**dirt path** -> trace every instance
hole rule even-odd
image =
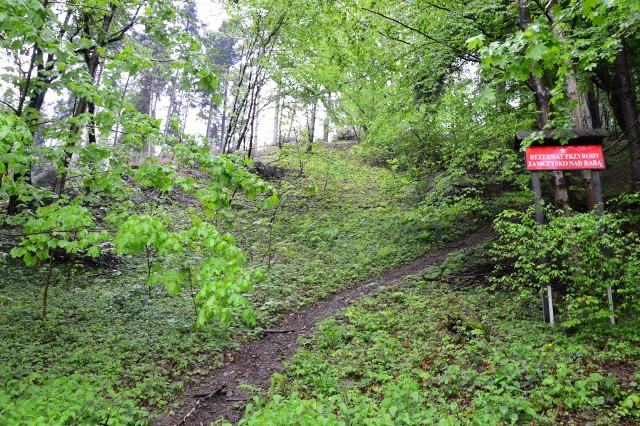
[[[249,392],[237,386],[245,384],[254,388],[267,389],[270,385],[270,378],[272,374],[283,370],[282,362],[290,358],[297,347],[297,338],[308,335],[318,323],[331,316],[363,296],[374,292],[382,286],[387,286],[405,276],[419,273],[429,266],[443,261],[450,252],[463,248],[475,246],[494,236],[493,231],[489,226],[442,249],[428,253],[404,265],[388,270],[378,277],[359,283],[354,287],[329,296],[316,304],[300,311],[286,315],[278,327],[265,335],[262,339],[248,342],[241,347],[239,351],[229,358],[208,382],[201,385],[200,390],[187,395],[184,406],[172,417],[166,417],[155,423],[160,426],[181,425],[209,425],[213,422],[223,419],[236,424],[241,418],[244,412],[244,400],[249,396]]]

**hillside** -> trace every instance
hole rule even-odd
[[[278,186],[281,202],[276,208],[263,210],[247,199],[239,198],[223,215],[210,219],[222,230],[229,230],[248,257],[250,268],[262,267],[266,278],[247,294],[257,325],[247,327],[238,315],[228,324],[218,321],[195,330],[194,290],[186,285],[178,296],[170,295],[161,283],[147,286],[147,258],[138,256],[102,256],[110,261],[100,266],[86,257],[55,258],[49,290],[47,319],[41,320],[40,292],[49,265],[29,269],[7,256],[13,240],[4,239],[5,267],[1,278],[2,368],[3,423],[38,422],[93,422],[108,421],[115,424],[134,422],[170,409],[184,391],[224,363],[242,341],[262,336],[262,330],[276,324],[283,314],[315,303],[320,299],[446,243],[488,222],[482,211],[456,207],[459,216],[450,215],[447,205],[436,222],[419,220],[419,202],[412,179],[382,168],[366,166],[357,154],[340,150],[320,150],[300,160],[293,154],[276,163],[285,171],[285,177],[271,183]],[[185,208],[193,201],[175,192],[159,197],[156,208],[173,217],[173,227],[179,228],[189,221]],[[197,252],[149,258],[155,263],[185,262]],[[304,173],[294,167],[304,165]]]

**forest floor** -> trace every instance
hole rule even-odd
[[[531,204],[530,191],[502,192],[489,197],[481,191],[461,185],[457,177],[437,174],[414,175],[372,165],[356,149],[334,149],[288,146],[277,154],[262,157],[262,171],[279,191],[281,203],[274,209],[262,209],[257,201],[237,196],[232,205],[208,219],[219,231],[231,233],[248,259],[248,267],[263,269],[266,277],[247,296],[257,324],[246,324],[237,314],[229,324],[213,321],[200,328],[195,328],[194,289],[186,286],[178,296],[170,294],[160,285],[147,285],[147,258],[121,255],[113,265],[89,265],[80,258],[54,261],[48,297],[49,312],[45,321],[40,317],[45,266],[29,268],[9,255],[13,241],[0,239],[0,371],[0,424],[156,424],[163,425],[225,423],[264,425],[566,424],[637,424],[640,417],[640,320],[620,312],[620,325],[613,327],[597,319],[575,328],[550,327],[542,322],[539,302],[520,298],[512,289],[487,281],[495,265],[490,245],[480,244],[491,237],[490,221],[507,208],[522,210]],[[177,194],[134,193],[142,209],[150,196],[156,212],[167,215],[178,231],[191,219],[186,212],[194,201]],[[562,322],[562,300],[558,300],[558,324]]]
[[[226,362],[205,383],[201,383],[197,389],[187,389],[183,407],[172,416],[161,419],[155,424],[164,426],[179,425],[208,425],[214,422],[231,422],[236,425],[245,412],[246,404],[253,396],[266,393],[271,385],[272,374],[283,372],[283,362],[291,358],[298,347],[297,341],[303,337],[307,337],[317,324],[332,316],[358,299],[382,290],[389,290],[404,277],[419,274],[429,267],[444,262],[450,253],[477,246],[490,240],[495,235],[492,227],[486,227],[476,233],[452,243],[441,249],[429,252],[410,262],[388,270],[377,276],[363,281],[352,287],[333,294],[316,304],[295,312],[285,314],[283,321],[275,325],[273,329],[264,330],[264,338],[243,344],[240,349],[225,355]]]
[[[528,193],[511,195],[489,209],[484,202],[455,201],[422,208],[433,179],[421,179],[365,163],[361,155],[349,149],[326,149],[318,146],[312,152],[287,146],[277,155],[260,158],[279,176],[268,178],[279,190],[281,204],[274,210],[261,209],[258,202],[237,196],[232,207],[219,212],[210,222],[222,232],[230,232],[248,259],[248,267],[264,269],[266,277],[248,296],[257,324],[249,326],[236,316],[230,325],[214,322],[196,330],[193,296],[195,289],[187,287],[177,296],[168,293],[161,285],[147,286],[147,261],[168,262],[165,258],[116,257],[116,263],[93,265],[80,258],[58,259],[53,263],[46,321],[40,318],[46,266],[27,267],[9,254],[15,241],[0,237],[0,355],[0,424],[143,424],[180,408],[183,395],[197,383],[205,382],[245,343],[258,339],[293,312],[298,312],[371,277],[440,248],[489,223],[491,215],[508,204],[528,199]],[[135,190],[131,200],[143,210],[150,201],[155,212],[168,216],[176,230],[190,223],[189,208],[194,201],[178,193],[158,194]]]

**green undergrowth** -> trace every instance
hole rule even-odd
[[[145,423],[151,407],[166,409],[172,396],[180,393],[187,382],[222,364],[221,350],[235,348],[229,327],[218,324],[203,330],[194,330],[196,316],[191,299],[186,293],[180,297],[171,296],[161,288],[150,288],[145,285],[143,272],[134,269],[121,273],[95,270],[67,272],[64,267],[59,268],[49,295],[50,311],[46,322],[39,318],[40,275],[15,266],[3,272],[2,298],[0,306],[2,365],[0,369],[0,424],[124,424]]]
[[[539,306],[516,301],[512,294],[471,286],[462,291],[453,291],[447,283],[411,276],[395,287],[366,298],[319,325],[311,337],[304,341],[282,375],[274,374],[269,395],[254,398],[241,425],[407,425],[430,424],[448,425],[565,424],[637,424],[640,419],[640,340],[635,332],[640,324],[637,318],[623,318],[619,326],[611,327],[602,321],[569,333],[543,324]],[[453,262],[462,256],[451,256]]]
[[[496,206],[518,204],[519,195],[507,195],[489,204],[456,199],[425,207],[412,179],[384,168],[366,166],[354,152],[316,148],[311,154],[290,149],[266,159],[287,171],[285,177],[269,182],[279,188],[280,205],[273,209],[259,209],[254,202],[236,197],[230,206],[207,220],[222,232],[231,232],[248,259],[250,268],[263,268],[267,277],[247,296],[256,316],[257,327],[246,326],[241,318],[233,317],[229,326],[216,321],[196,330],[197,311],[192,296],[196,289],[185,287],[179,297],[168,294],[163,285],[147,286],[147,258],[136,256],[122,257],[123,262],[105,269],[78,262],[56,261],[48,294],[48,315],[44,322],[40,316],[43,279],[47,271],[46,265],[30,269],[9,258],[6,240],[0,248],[5,259],[0,281],[0,424],[144,424],[154,416],[174,410],[185,387],[199,380],[223,362],[223,351],[236,349],[239,343],[260,334],[260,329],[274,324],[283,312],[308,305],[330,294],[462,236],[487,222]],[[177,230],[190,219],[189,200],[172,201],[164,195],[158,206],[171,216]],[[187,262],[192,253],[185,253],[182,259],[176,255],[151,259],[157,264]]]

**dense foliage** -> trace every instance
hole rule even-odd
[[[636,233],[624,229],[630,224],[617,213],[600,217],[593,213],[575,213],[568,217],[561,213],[551,211],[549,221],[543,225],[536,224],[530,211],[523,213],[505,210],[495,221],[499,236],[493,251],[497,258],[507,260],[512,268],[510,273],[495,279],[496,283],[502,284],[531,298],[538,298],[541,290],[550,284],[565,297],[567,315],[562,323],[566,326],[573,326],[585,322],[600,321],[612,315],[607,295],[609,288],[615,295],[615,306],[624,317],[636,315],[640,311],[639,264],[640,241]]]

